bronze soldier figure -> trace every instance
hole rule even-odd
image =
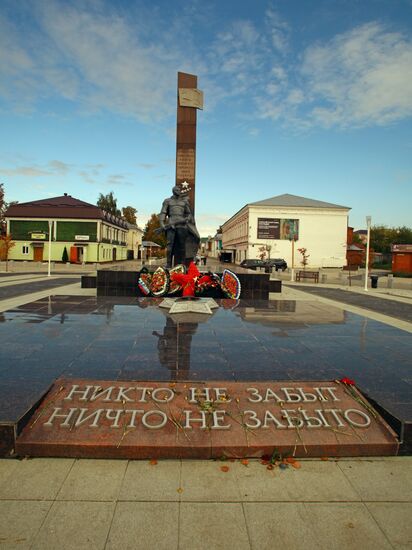
[[[172,191],[173,193],[172,197],[164,200],[160,214],[159,213],[160,227],[166,232],[167,242],[167,267],[184,263],[188,264],[192,260],[197,251],[200,240],[189,204],[187,196],[183,196],[179,186],[174,186]]]

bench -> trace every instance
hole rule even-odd
[[[296,281],[299,282],[303,279],[313,279],[315,283],[319,283],[319,272],[317,271],[309,271],[303,270],[305,271],[298,271],[296,274]]]

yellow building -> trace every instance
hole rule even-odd
[[[5,214],[7,226],[7,233],[11,235],[15,244],[9,253],[9,260],[42,262],[48,260],[50,243],[51,261],[57,262],[66,261],[73,263],[100,263],[123,260],[127,260],[127,239],[128,227],[125,221],[91,204],[75,199],[66,193],[62,196],[24,203],[18,203],[9,207]]]

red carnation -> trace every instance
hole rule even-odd
[[[171,280],[183,286],[183,296],[192,297],[195,295],[195,285],[196,281],[200,274],[199,270],[197,268],[193,262],[191,262],[187,273],[186,274],[180,273],[171,273]]]
[[[355,385],[355,381],[353,381],[353,380],[346,377],[345,377],[341,379],[340,382],[346,384],[346,385],[350,385],[354,386]]]

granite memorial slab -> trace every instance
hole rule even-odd
[[[256,458],[276,452],[283,456],[303,457],[397,455],[399,446],[397,436],[355,386],[338,382],[280,381],[256,382],[210,381],[206,382],[112,381],[61,378],[56,381],[16,441],[16,451],[19,456],[114,458],[142,459],[157,458]]]

